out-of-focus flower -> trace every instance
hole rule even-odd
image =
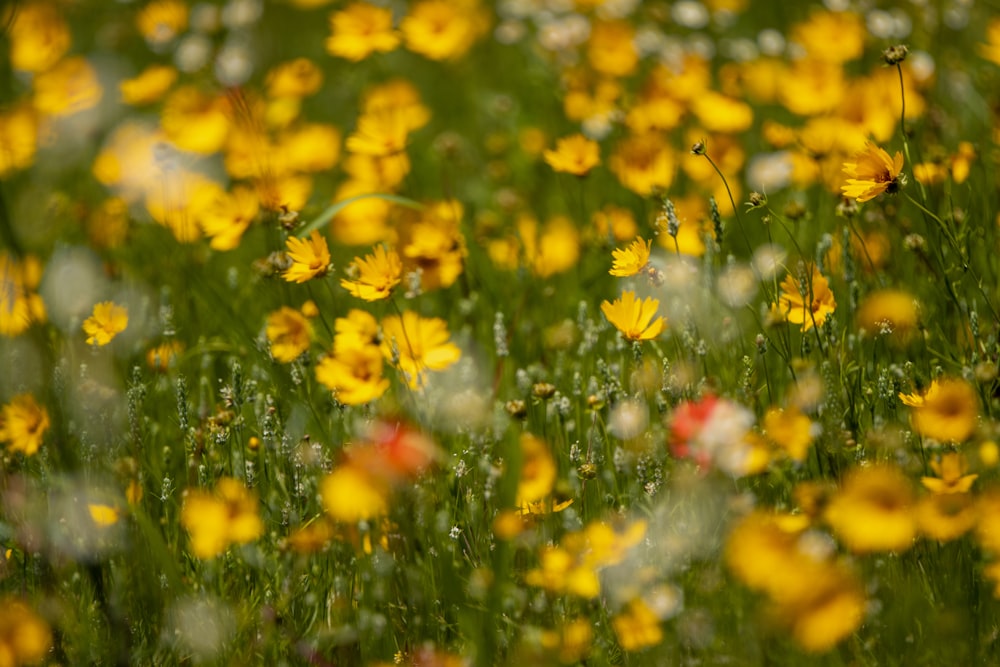
[[[1000,18],[994,18],[989,21],[987,25],[986,32],[987,42],[983,44],[978,44],[978,49],[982,57],[1000,66]]]
[[[941,380],[934,380],[923,394],[899,395],[900,400],[906,405],[912,407],[911,420],[913,427],[920,435],[942,442],[964,442],[975,432],[978,416],[978,398],[974,388],[965,380],[958,378],[946,378]]]
[[[489,25],[478,0],[423,0],[411,6],[409,13],[402,20],[400,28],[408,49],[429,59],[438,61],[456,59],[465,54]]]
[[[626,138],[619,143],[609,159],[609,167],[624,187],[643,197],[649,196],[654,190],[664,190],[669,187],[673,181],[676,161],[673,151],[660,134],[655,132],[643,135],[634,135]]]
[[[773,408],[767,411],[761,423],[765,434],[770,441],[778,445],[794,461],[803,462],[807,456],[814,437],[812,421],[796,407],[792,406],[787,409]]]
[[[100,527],[106,527],[116,524],[120,518],[120,511],[114,506],[103,503],[87,503],[88,512],[94,524]]]
[[[892,159],[884,149],[869,141],[862,150],[855,154],[853,161],[849,161],[844,164],[844,174],[848,177],[847,181],[841,188],[845,197],[856,199],[859,203],[868,201],[885,192],[892,194],[898,191],[900,184],[900,175],[903,165],[903,155],[898,150]]]
[[[378,322],[368,311],[353,309],[348,312],[346,317],[336,319],[334,325],[335,334],[333,346],[335,354],[343,351],[368,347],[378,348],[380,337]]]
[[[38,144],[38,119],[34,110],[29,105],[17,105],[0,113],[0,179],[4,178],[12,172],[27,168],[33,163]]]
[[[914,501],[912,488],[909,481],[898,468],[886,465],[877,465],[869,467],[856,468],[847,475],[841,488],[831,499],[823,515],[836,536],[852,551],[859,553],[885,551],[904,551],[910,548],[916,535],[916,522],[913,510]]]
[[[149,349],[146,356],[147,366],[154,371],[163,373],[168,371],[173,365],[177,356],[183,351],[184,345],[180,342],[175,340],[162,343]]]
[[[639,61],[639,54],[634,42],[635,30],[627,21],[596,21],[592,26],[587,46],[587,58],[594,70],[602,74],[613,77],[627,76],[635,70]]]
[[[46,313],[44,303],[41,298],[35,291],[42,279],[42,266],[36,257],[30,255],[19,261],[5,252],[0,252],[0,336],[16,337],[28,329],[32,323],[46,321]]]
[[[651,250],[651,241],[646,241],[640,237],[636,238],[625,250],[617,249],[613,250],[613,265],[609,272],[612,276],[623,277],[634,276],[642,271],[648,264]]]
[[[400,316],[388,316],[382,320],[383,337],[381,347],[384,357],[397,366],[409,386],[414,389],[424,387],[427,371],[442,371],[457,362],[461,356],[461,349],[449,340],[450,336],[446,322],[439,318],[424,318],[414,311],[406,311]]]
[[[20,599],[9,596],[0,599],[0,657],[5,667],[17,667],[41,663],[46,657],[52,644],[52,634],[48,624]]]
[[[53,116],[68,116],[92,108],[99,103],[103,94],[103,90],[94,67],[83,57],[71,57],[62,60],[52,68],[36,75],[33,83],[34,91],[34,106],[41,113]]]
[[[802,331],[808,331],[814,327],[820,327],[836,309],[836,301],[827,281],[814,264],[809,269],[809,275],[803,279],[799,279],[791,274],[787,275],[781,285],[781,291],[777,304],[772,305],[772,312],[784,321],[800,324]]]
[[[803,48],[808,57],[830,63],[839,64],[862,56],[867,32],[863,18],[858,14],[847,11],[813,11],[808,20],[794,25],[791,32],[791,40]]]
[[[23,72],[37,73],[48,70],[62,58],[71,46],[71,36],[69,28],[59,9],[53,2],[28,2],[14,6],[8,6],[0,18],[6,23],[10,42],[10,61],[13,69]]]
[[[290,363],[307,351],[311,343],[312,333],[312,326],[305,315],[301,311],[284,306],[268,315],[265,332],[270,345],[272,358],[281,363]]]
[[[326,49],[331,55],[357,62],[376,52],[390,52],[400,44],[400,37],[392,26],[392,12],[389,8],[377,7],[366,2],[354,2],[343,9],[330,15],[331,36],[326,39]]]
[[[389,380],[383,377],[383,356],[379,347],[373,346],[345,347],[335,351],[332,356],[325,356],[317,363],[315,371],[317,380],[333,392],[338,401],[346,405],[362,405],[380,398],[390,386]]]
[[[347,464],[338,467],[320,482],[320,492],[324,509],[333,520],[349,523],[356,523],[363,520],[368,520],[387,513],[390,491],[385,483],[358,467]]]
[[[92,315],[83,322],[83,330],[88,336],[86,343],[97,346],[105,346],[118,334],[125,330],[128,324],[128,312],[126,307],[108,301],[99,303],[94,306]]]
[[[166,99],[161,114],[161,126],[168,139],[180,149],[203,155],[215,153],[224,146],[232,125],[230,104],[225,96],[208,94],[193,86],[183,86],[173,91]]]
[[[583,176],[600,163],[600,153],[598,143],[580,134],[575,134],[558,140],[554,150],[548,149],[544,151],[543,156],[546,163],[556,171],[572,174],[578,176]]]
[[[520,439],[521,461],[521,467],[516,497],[516,505],[520,508],[525,508],[528,504],[540,501],[550,494],[556,478],[556,466],[555,461],[545,442],[539,438],[529,433],[523,433]]]
[[[944,542],[957,539],[972,530],[976,525],[978,517],[978,509],[970,493],[933,493],[923,497],[918,503],[915,509],[915,514],[920,533],[932,539]]]
[[[257,497],[238,480],[230,478],[221,478],[213,491],[197,489],[186,491],[181,512],[181,523],[189,533],[192,553],[198,558],[209,559],[220,555],[232,544],[245,544],[256,540],[263,532],[264,527],[259,515]]]
[[[341,285],[353,295],[366,301],[375,301],[388,298],[402,279],[402,263],[399,255],[395,249],[387,249],[384,245],[379,245],[374,248],[373,253],[362,258],[355,257],[348,270],[350,278],[341,280]]]
[[[308,239],[301,239],[293,236],[288,238],[286,242],[288,257],[293,263],[283,274],[283,278],[289,282],[302,283],[312,279],[326,275],[330,267],[331,257],[326,238],[317,230],[313,230]]]
[[[883,334],[898,342],[906,342],[918,326],[918,305],[913,295],[901,290],[886,289],[874,292],[867,296],[859,307],[857,317],[859,325],[870,333],[877,335]]]
[[[154,64],[148,67],[135,77],[120,82],[119,86],[122,102],[131,105],[148,105],[160,100],[167,92],[177,79],[178,73],[174,67]]]
[[[599,238],[604,239],[611,239],[616,242],[620,242],[635,238],[638,232],[638,226],[632,213],[627,209],[611,205],[607,205],[591,217]]]
[[[32,456],[37,452],[50,425],[49,417],[45,408],[37,404],[32,394],[21,394],[12,398],[10,402],[0,407],[0,441],[6,445],[7,449],[14,452],[19,451],[28,456]]]
[[[569,621],[554,630],[548,630],[543,632],[540,640],[542,647],[547,650],[556,652],[560,662],[567,665],[580,663],[588,655],[593,639],[592,622],[583,616]]]
[[[226,251],[237,248],[243,235],[257,216],[259,209],[259,201],[256,191],[244,186],[236,186],[231,193],[220,189],[212,200],[202,209],[199,222],[206,235],[211,238],[210,246],[215,250]]]
[[[663,633],[660,624],[660,620],[649,606],[640,598],[636,598],[629,603],[624,610],[612,618],[612,625],[619,643],[625,651],[637,651],[659,644],[663,638]]]
[[[312,61],[306,58],[297,58],[290,61],[281,63],[271,68],[267,75],[265,83],[267,88],[268,95],[273,98],[284,98],[288,97],[297,98],[305,97],[316,93],[321,87],[323,80],[322,70]]]
[[[139,31],[149,44],[156,46],[162,46],[173,40],[188,26],[188,4],[180,0],[154,0],[141,9],[136,17],[137,26]]]
[[[405,225],[399,234],[405,271],[419,271],[421,289],[427,291],[449,287],[456,281],[464,269],[464,260],[468,253],[461,227],[464,209],[460,202],[453,200],[447,200],[428,204],[421,212],[418,220]]]
[[[650,297],[640,301],[632,291],[624,291],[619,299],[612,302],[604,301],[601,305],[601,309],[608,321],[617,328],[626,339],[634,341],[650,340],[660,335],[666,326],[665,318],[657,315],[659,304],[659,300]]]
[[[407,145],[409,134],[412,130],[412,122],[408,117],[409,111],[397,108],[387,108],[387,109],[366,113],[359,117],[355,130],[346,140],[346,149],[353,153],[377,157],[383,157],[397,155],[403,153]]]
[[[967,468],[967,462],[963,454],[959,452],[948,452],[936,458],[929,463],[936,477],[925,476],[921,478],[921,484],[935,494],[948,494],[965,493],[970,490],[974,481],[978,478],[978,474],[966,474]]]

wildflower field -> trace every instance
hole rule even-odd
[[[6,0],[0,13],[0,665],[602,666],[607,665],[1000,665],[1000,38],[1000,7],[995,0],[495,0]]]

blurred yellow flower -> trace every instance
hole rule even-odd
[[[596,166],[600,164],[600,153],[598,144],[579,133],[557,140],[556,148],[544,150],[543,156],[546,163],[556,171],[581,176],[585,175]]]
[[[611,622],[619,643],[625,651],[638,651],[658,644],[664,639],[659,619],[649,606],[640,598],[636,598],[629,603],[624,610],[612,618]]]
[[[523,433],[520,438],[521,466],[515,504],[520,508],[525,508],[528,504],[542,500],[550,494],[556,478],[556,463],[548,447],[544,441],[529,433]]]
[[[978,478],[978,474],[966,474],[967,468],[967,462],[962,452],[949,452],[935,458],[929,463],[936,477],[925,476],[921,478],[921,484],[935,494],[948,494],[965,493],[970,490],[974,481]]]
[[[34,110],[29,105],[17,105],[0,112],[0,180],[16,170],[25,169],[33,164],[38,144],[38,119]]]
[[[588,61],[596,72],[612,77],[620,77],[630,75],[636,68],[639,61],[639,54],[635,44],[635,30],[627,21],[607,21],[599,20],[592,23],[589,39],[587,43],[587,55]]]
[[[124,80],[119,83],[119,89],[122,101],[126,104],[133,105],[146,105],[154,103],[162,98],[177,79],[178,73],[174,67],[154,64],[148,67],[134,78]]]
[[[324,509],[333,520],[349,523],[355,523],[386,514],[388,510],[389,490],[386,485],[356,466],[347,463],[338,467],[331,473],[323,478],[320,483],[320,492]]]
[[[9,596],[0,598],[0,662],[6,667],[17,667],[42,663],[48,655],[52,642],[52,634],[48,624],[20,599]]]
[[[118,522],[120,515],[120,511],[111,505],[100,503],[88,503],[87,508],[91,518],[96,525],[101,527],[105,527],[113,525]]]
[[[87,336],[86,343],[99,346],[107,345],[119,333],[125,330],[128,324],[128,313],[127,308],[109,301],[96,304],[93,309],[92,315],[84,321],[82,327]]]
[[[899,395],[900,400],[906,405],[912,407],[911,420],[913,427],[920,435],[942,442],[964,442],[974,433],[977,424],[979,408],[979,402],[974,388],[965,380],[958,378],[946,378],[933,381],[922,394]]]
[[[477,0],[423,0],[411,6],[409,12],[401,22],[400,27],[408,49],[414,52],[436,61],[456,59],[465,54],[487,26],[487,22],[482,13]]]
[[[665,190],[673,183],[676,160],[673,151],[660,134],[656,133],[628,136],[620,142],[609,159],[609,168],[625,188],[643,197],[649,196],[655,190]]]
[[[993,18],[987,23],[986,30],[987,43],[977,45],[978,49],[982,57],[1000,66],[1000,18]]]
[[[361,258],[355,257],[348,269],[349,278],[341,280],[341,286],[350,292],[354,296],[367,301],[375,301],[389,298],[396,286],[402,281],[402,263],[399,255],[395,249],[388,249],[383,245],[378,245],[373,249],[373,253]]]
[[[153,0],[140,10],[136,17],[137,26],[141,35],[152,45],[157,46],[164,45],[178,36],[188,25],[188,5],[182,0]]]
[[[812,12],[809,19],[793,26],[791,32],[791,40],[803,48],[808,57],[815,58],[822,61],[837,64],[856,59],[862,55],[867,32],[864,20],[861,15],[848,11],[817,11]]]
[[[333,346],[335,354],[346,350],[363,348],[373,346],[377,348],[380,340],[380,333],[378,323],[374,317],[369,312],[358,309],[353,309],[348,312],[346,317],[336,319],[334,325],[335,334]]]
[[[621,277],[633,276],[641,272],[648,265],[651,249],[651,242],[638,237],[624,250],[615,248],[612,253],[613,257],[613,265],[609,272],[612,276]]]
[[[292,265],[282,274],[284,279],[289,282],[303,283],[314,278],[321,277],[327,274],[330,268],[331,257],[326,238],[317,230],[313,230],[308,239],[302,239],[292,236],[287,239],[286,244],[288,257],[292,261]]]
[[[258,498],[237,479],[224,477],[220,479],[212,492],[196,489],[186,491],[181,511],[181,523],[190,535],[192,554],[201,559],[213,558],[224,552],[232,544],[245,544],[256,540],[263,532],[264,527],[258,513]]]
[[[46,321],[46,312],[44,303],[39,295],[34,291],[39,285],[42,275],[42,266],[38,259],[32,255],[26,256],[20,261],[6,252],[0,252],[0,335],[8,337],[16,337],[28,329],[32,323]]]
[[[336,338],[334,355],[323,357],[316,365],[315,372],[317,380],[331,391],[339,402],[345,405],[362,405],[380,398],[390,386],[389,380],[383,377],[383,354],[377,346],[372,345],[336,348]]]
[[[461,349],[449,340],[450,335],[445,320],[438,318],[424,318],[414,311],[406,311],[400,316],[388,316],[382,320],[383,335],[381,345],[382,352],[386,359],[397,366],[410,388],[414,389],[422,387],[426,380],[426,371],[441,371],[458,362],[461,357]]]
[[[312,60],[300,57],[289,61],[277,64],[268,71],[265,81],[268,96],[272,98],[282,98],[287,97],[300,98],[314,94],[319,90],[323,82],[323,72]]]
[[[161,126],[167,138],[182,150],[204,155],[215,153],[224,146],[232,125],[232,113],[231,106],[224,95],[210,95],[191,85],[176,88],[165,100],[160,117]]]
[[[408,118],[409,111],[397,108],[388,108],[378,111],[365,113],[358,118],[355,130],[346,140],[346,147],[349,152],[378,157],[392,156],[402,153],[406,148],[408,136],[412,129],[412,122]]]
[[[36,73],[47,70],[57,63],[69,49],[72,41],[70,31],[57,4],[49,2],[26,2],[7,6],[0,16],[7,28],[7,34],[10,40],[10,63],[14,70]]]
[[[641,300],[637,299],[635,293],[631,291],[624,291],[619,299],[612,302],[604,301],[601,305],[601,309],[608,321],[618,329],[626,339],[635,341],[648,340],[659,336],[665,328],[665,318],[656,316],[659,306],[659,301],[651,297]]]
[[[101,101],[103,90],[94,67],[83,57],[70,57],[61,61],[52,68],[36,75],[33,83],[34,91],[34,106],[41,113],[53,116],[68,116],[92,108]]]
[[[399,45],[400,38],[392,26],[392,12],[390,8],[377,7],[366,2],[354,2],[343,9],[330,15],[331,36],[326,39],[326,51],[332,55],[356,62],[363,60],[374,52],[390,52]]]
[[[429,204],[420,212],[418,220],[404,225],[400,233],[400,243],[406,271],[419,271],[421,290],[428,291],[449,287],[454,283],[464,270],[465,257],[468,253],[461,227],[464,208],[460,202],[453,200],[446,200]]]
[[[810,419],[800,411],[797,407],[793,406],[786,409],[776,408],[769,409],[763,419],[762,426],[765,434],[770,441],[778,445],[793,461],[802,462],[806,459],[813,440],[813,425]]]
[[[915,511],[919,532],[932,539],[944,542],[957,539],[972,530],[976,525],[978,518],[978,508],[970,493],[933,493],[925,496],[918,502]]]
[[[916,522],[913,510],[914,501],[912,488],[909,481],[898,468],[887,465],[874,465],[869,467],[856,468],[848,473],[841,488],[830,501],[826,509],[824,516],[836,536],[852,551],[857,553],[887,551],[904,551],[910,548],[916,535]]]
[[[184,349],[184,345],[178,341],[174,340],[165,342],[150,348],[147,352],[146,359],[147,365],[151,370],[162,373],[167,372],[174,364],[177,357]]]
[[[19,451],[28,456],[32,456],[37,452],[50,425],[49,415],[44,407],[39,405],[31,394],[20,394],[13,397],[10,402],[0,407],[0,443],[4,443],[9,451],[15,452]]]
[[[280,309],[269,314],[264,332],[270,344],[271,356],[280,363],[290,363],[307,351],[311,343],[312,333],[312,326],[303,313],[287,306],[282,306]]]
[[[772,304],[772,313],[784,321],[801,325],[801,330],[806,331],[823,325],[828,316],[832,315],[836,308],[836,301],[827,280],[818,270],[815,265],[810,265],[810,275],[802,281],[791,274],[787,275],[781,284],[781,291],[777,304]]]
[[[244,186],[236,186],[231,193],[220,189],[201,211],[199,221],[206,236],[211,238],[210,245],[214,250],[227,251],[238,247],[244,233],[257,216],[260,207],[257,193],[251,188]]]
[[[876,291],[865,297],[857,311],[858,324],[871,334],[887,336],[896,341],[906,342],[916,329],[919,322],[919,314],[917,301],[913,295],[901,290],[886,289]]]
[[[865,144],[865,148],[854,155],[853,161],[849,161],[844,164],[844,174],[848,177],[847,181],[841,188],[845,197],[856,199],[859,203],[868,201],[884,192],[891,194],[897,192],[900,186],[900,175],[903,165],[903,155],[898,150],[892,159],[884,149],[869,141]]]

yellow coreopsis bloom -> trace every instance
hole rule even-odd
[[[401,282],[402,274],[402,261],[396,250],[380,245],[374,248],[373,253],[362,258],[355,258],[352,262],[349,269],[351,279],[341,279],[341,286],[348,290],[352,295],[367,301],[375,301],[388,298],[396,286]]]
[[[289,363],[293,361],[309,349],[312,335],[312,327],[305,315],[301,312],[287,306],[283,306],[277,311],[271,313],[268,317],[265,332],[270,344],[272,358],[282,363]]]
[[[181,522],[190,535],[192,552],[196,557],[204,559],[213,558],[223,552],[232,544],[245,544],[257,539],[263,532],[263,523],[259,516],[257,496],[236,479],[222,477],[213,492],[198,490],[187,490],[181,512]]]
[[[100,102],[103,92],[96,70],[84,57],[70,57],[62,60],[51,69],[36,75],[34,82],[34,106],[39,112],[54,116],[68,116],[92,108]]]
[[[785,321],[801,325],[801,330],[806,331],[821,326],[836,309],[836,302],[827,280],[813,264],[809,279],[801,281],[789,273],[782,283],[778,303],[772,306],[772,312]]]
[[[459,1],[451,0],[424,0],[413,5],[409,13],[402,21],[400,27],[408,49],[432,60],[445,60],[457,58],[465,54],[479,36],[485,27],[477,2],[470,0]]]
[[[612,625],[619,642],[626,651],[637,651],[660,643],[664,639],[659,619],[649,606],[640,598],[636,598],[619,614],[612,619]]]
[[[968,439],[975,431],[978,415],[978,398],[974,388],[964,380],[956,378],[946,378],[939,381],[935,379],[923,394],[907,395],[900,394],[899,398],[904,404],[914,408],[911,418],[914,429],[923,436],[943,442],[961,442]]]
[[[377,345],[347,346],[335,351],[335,355],[325,357],[318,362],[315,371],[317,380],[333,392],[339,402],[346,405],[362,405],[380,398],[389,387],[390,381],[383,377],[383,354]]]
[[[47,656],[52,643],[52,633],[47,623],[22,601],[16,598],[6,596],[0,599],[0,660],[5,667],[16,667],[41,663]]]
[[[612,302],[604,301],[601,305],[601,309],[610,323],[614,325],[622,334],[625,338],[635,341],[647,340],[657,337],[663,330],[666,324],[663,317],[655,317],[659,307],[659,301],[651,297],[640,301],[632,291],[624,291],[619,299]]]
[[[600,164],[600,153],[598,143],[580,134],[575,134],[558,140],[554,150],[550,149],[545,150],[543,154],[545,162],[556,171],[581,176],[586,175],[594,167]]]
[[[271,98],[299,98],[315,94],[320,88],[323,81],[323,72],[314,62],[306,58],[298,58],[276,65],[267,73],[266,82],[268,94]]]
[[[347,463],[341,466],[325,477],[320,484],[320,491],[324,508],[332,519],[352,523],[387,514],[390,490],[384,482],[367,473],[364,469]]]
[[[150,44],[157,45],[162,45],[171,41],[187,27],[189,10],[187,4],[179,0],[155,0],[148,4],[138,13],[136,20],[139,31]]]
[[[545,442],[530,433],[523,433],[520,438],[521,462],[521,469],[517,492],[516,504],[525,511],[530,504],[541,500],[550,494],[556,478],[557,470],[555,460]]]
[[[949,452],[930,462],[931,467],[937,477],[924,476],[920,479],[923,486],[935,494],[955,494],[968,492],[977,478],[978,474],[965,474],[967,470],[967,463],[965,457],[959,452]]]
[[[382,353],[388,361],[396,363],[410,388],[418,388],[424,386],[426,371],[444,370],[458,361],[462,355],[459,347],[449,340],[450,336],[446,322],[439,318],[424,318],[413,311],[405,311],[402,316],[389,316],[382,320],[383,338],[381,344]]]
[[[201,212],[200,223],[206,235],[211,238],[210,246],[215,250],[226,251],[238,247],[244,233],[259,213],[259,199],[255,191],[245,186],[238,186],[230,193],[220,189]]]
[[[356,2],[329,16],[332,34],[326,41],[327,52],[335,56],[358,62],[375,52],[390,52],[400,44],[400,38],[392,26],[392,11],[387,8],[378,7],[364,2]]]
[[[896,193],[901,185],[900,173],[903,166],[903,155],[898,150],[892,159],[884,149],[869,141],[862,150],[855,154],[854,160],[845,163],[843,170],[848,179],[841,189],[845,197],[856,199],[859,203],[869,201],[883,192]]]
[[[295,237],[289,237],[286,242],[288,256],[294,263],[282,274],[285,280],[291,282],[302,283],[317,277],[325,276],[330,267],[331,257],[327,241],[317,230],[312,230],[309,239],[302,239]]]
[[[50,425],[48,413],[43,406],[39,406],[31,394],[22,394],[16,396],[7,404],[0,408],[0,443],[5,443],[8,450],[21,452],[28,456],[35,454],[42,443],[43,438]]]
[[[982,57],[1000,66],[1000,18],[994,18],[988,23],[986,36],[988,41],[986,43],[978,45],[978,49]]]
[[[84,321],[83,328],[88,337],[86,343],[98,346],[103,346],[107,344],[119,333],[126,329],[128,322],[128,313],[127,308],[109,301],[98,303],[94,307],[92,316]]]
[[[626,249],[616,249],[612,252],[613,256],[613,265],[609,273],[614,276],[621,277],[626,277],[635,275],[642,271],[648,264],[651,250],[651,241],[646,241],[640,237],[634,240]]]
[[[119,89],[122,101],[126,104],[133,105],[145,105],[158,101],[169,89],[177,79],[179,73],[174,67],[162,65],[151,65],[134,78],[124,80],[119,83]]]
[[[858,553],[882,551],[903,551],[910,548],[916,535],[916,520],[913,508],[914,502],[913,493],[909,481],[898,468],[885,465],[877,465],[853,470],[846,476],[843,486],[830,501],[824,516],[837,537],[851,550]]]

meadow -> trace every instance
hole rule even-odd
[[[604,666],[751,665],[1000,665],[1000,197],[1000,5],[982,0],[652,0],[8,0],[0,11],[0,665]]]

